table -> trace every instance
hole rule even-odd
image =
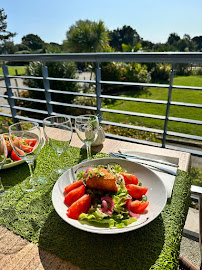
[[[47,252],[43,247],[43,238],[40,245],[35,244],[34,235],[33,238],[33,243],[28,241],[1,226],[0,227],[0,263],[1,269],[9,270],[12,269],[38,269],[47,269],[51,270],[60,269],[70,269],[74,270],[84,268],[82,269],[87,269],[86,263],[82,262],[80,257],[67,261],[48,251],[54,251],[54,242],[49,244]],[[95,147],[91,150],[105,153],[112,152],[110,151],[117,152],[119,148],[127,148],[131,150],[141,151],[151,153],[167,155],[179,158],[179,169],[188,172],[190,165],[190,154],[177,151],[169,150],[125,142],[117,140],[106,139],[103,145]],[[77,240],[81,242],[77,244],[78,254],[87,253],[89,248],[78,250],[88,238],[90,243],[96,247],[96,241],[101,241],[103,246],[108,245],[112,247],[111,240],[115,243],[119,243],[119,238],[122,238],[125,242],[125,246],[121,244],[117,250],[124,249],[129,250],[126,244],[130,242],[130,232],[126,236],[122,234],[117,236],[103,236],[102,242],[97,235],[86,233],[74,228],[67,227],[70,232],[73,233],[77,230],[78,235]],[[188,201],[190,184],[187,180],[187,184],[183,190],[185,194],[184,204],[186,204],[180,211],[184,213],[182,224],[179,224],[179,235],[175,237],[177,242],[182,232],[188,208]],[[109,250],[109,256],[106,260],[111,269],[120,269],[118,265],[113,265],[114,261],[112,260],[113,250]],[[82,142],[77,137],[74,133],[71,145],[79,148],[83,146]],[[99,254],[93,254],[92,250],[92,257],[95,256],[96,260],[94,270],[99,269],[106,269],[106,267],[98,264],[99,258]],[[161,261],[161,250],[165,249],[169,240],[167,239],[167,244],[161,245],[157,245],[156,249],[159,249],[159,258],[155,258],[157,262],[158,260]],[[175,269],[172,263],[166,262],[164,266],[167,269]],[[176,254],[168,254],[168,258],[175,257],[179,255],[177,251]],[[11,173],[17,173],[17,167],[14,169],[10,169]],[[155,265],[155,260],[154,261],[155,269],[161,269],[162,266]],[[143,251],[150,254],[149,245],[147,249]],[[33,220],[33,227],[36,226],[36,233],[37,231],[37,224],[34,224],[34,218]],[[102,257],[102,247],[100,247],[100,257]],[[139,268],[132,268],[129,265],[127,269],[141,269]],[[70,252],[74,247],[69,246],[68,248]],[[58,227],[61,220],[58,216]],[[180,243],[176,242],[175,245],[180,247]],[[139,244],[140,249],[143,247],[140,242]],[[177,195],[173,199],[178,200]],[[53,233],[58,234],[57,229]],[[163,228],[162,226],[162,235],[164,235]],[[92,262],[90,269],[93,269]],[[160,219],[164,218],[164,213]],[[173,222],[171,218],[168,222]],[[134,255],[130,257],[132,261]],[[71,234],[68,239],[71,240]],[[25,164],[19,166],[27,166]],[[150,233],[156,233],[151,231],[150,231]],[[126,259],[126,266],[128,262]],[[107,263],[103,261],[104,265]],[[50,215],[54,215],[51,212]],[[63,224],[61,225],[65,226],[67,225]],[[60,252],[58,249],[58,255]],[[137,253],[135,256],[139,256]],[[72,260],[74,264],[71,263]]]

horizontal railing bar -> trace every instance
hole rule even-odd
[[[103,108],[102,107],[101,112],[114,113],[126,115],[135,116],[149,118],[157,119],[161,120],[165,120],[165,116],[164,116],[149,114],[140,113],[127,111],[119,110],[107,109]]]
[[[8,117],[12,117],[12,115],[10,114],[0,112],[0,116]]]
[[[188,148],[178,147],[171,145],[166,144],[166,147],[164,148],[168,149],[180,151],[187,152],[195,156],[202,156],[202,151],[199,151]]]
[[[6,77],[10,78],[14,78],[27,79],[41,79],[42,81],[43,77],[29,76],[22,76],[10,75]]]
[[[179,118],[173,117],[169,117],[170,122],[171,121],[185,123],[194,124],[198,125],[202,125],[202,121],[190,119]]]
[[[105,132],[105,136],[109,138],[125,141],[137,143],[146,145],[153,146],[157,147],[162,148],[162,145],[159,143],[158,143],[147,141],[135,139],[128,137],[106,133]],[[196,156],[200,156],[202,155],[202,151],[199,151],[187,148],[183,148],[170,145],[167,145],[167,143],[165,148],[168,149],[179,151],[187,152],[191,154]]]
[[[74,104],[64,103],[53,101],[52,101],[48,104],[62,106],[66,106],[74,108],[88,109],[91,110],[97,110],[97,108],[95,107],[87,106],[83,106]]]
[[[0,95],[0,97],[4,98],[8,98],[8,95]]]
[[[6,86],[2,85],[0,85],[0,88],[6,88]]]
[[[74,95],[80,96],[91,97],[96,98],[96,94],[90,94],[75,92],[67,91],[59,90],[55,90],[51,89],[46,92],[55,93],[65,94]]]
[[[169,131],[168,130],[167,135],[172,136],[184,138],[195,140],[199,140],[199,141],[201,140],[202,142],[202,136],[191,135],[191,134],[180,133]]]
[[[170,85],[160,84],[155,84],[145,83],[127,82],[111,81],[102,81],[101,79],[100,83],[103,84],[108,84],[119,85],[134,86],[150,87],[168,88],[169,86]]]
[[[100,83],[103,84],[118,85],[135,86],[150,87],[167,88],[169,87],[169,85],[165,84],[157,84],[145,83],[127,82],[111,81],[102,81],[101,79]],[[186,86],[173,85],[173,88],[177,89],[192,90],[196,90],[201,91],[202,89],[202,87]]]
[[[200,52],[143,52],[139,53],[127,52],[123,53],[75,53],[41,54],[10,54],[0,55],[0,61],[10,61],[23,62],[38,61],[47,62],[64,61],[85,62],[137,62],[148,63],[152,62],[159,63],[202,63],[202,53]]]
[[[41,103],[46,104],[46,100],[42,100],[29,98],[25,98],[12,96],[12,99],[18,100],[31,101],[38,103]]]
[[[104,95],[99,96],[104,99],[104,98],[109,99],[120,100],[131,101],[135,102],[148,103],[161,104],[166,105],[167,103],[167,101],[159,100],[142,99],[137,98],[123,97],[118,96]],[[202,108],[202,104],[185,103],[181,102],[171,102],[171,105],[179,106],[192,107],[198,108]]]
[[[202,91],[202,87],[188,86],[173,85],[173,88],[177,89],[188,90],[197,90]]]
[[[17,106],[12,107],[17,110],[29,111],[42,114],[48,114],[48,112],[47,111],[35,109],[23,107]]]
[[[154,133],[163,134],[163,130],[156,129],[144,127],[137,126],[125,124],[115,122],[105,121],[101,121],[101,124],[108,125],[116,126],[126,128],[135,129],[133,130],[138,130],[146,132],[150,132]]]
[[[61,78],[48,77],[45,79],[56,81],[61,81],[74,82],[89,83],[95,84],[97,82],[94,80],[83,80],[75,79]]]
[[[45,92],[45,90],[40,88],[36,88],[22,87],[11,86],[8,88],[12,89],[25,90],[35,91],[44,92]]]
[[[33,118],[25,117],[17,115],[15,118],[20,120],[29,121],[37,122],[42,124],[43,122],[43,120]]]
[[[110,125],[121,127],[133,129],[138,130],[149,132],[161,134],[163,134],[163,130],[149,128],[136,126],[119,123],[106,121],[101,121],[101,124]],[[200,136],[191,135],[187,134],[174,132],[169,131],[168,130],[167,135],[179,137],[184,138],[196,140],[202,140],[202,137]]]
[[[0,107],[10,108],[10,105],[4,104],[0,104]]]
[[[71,117],[69,118],[74,119],[77,117],[75,116],[63,114],[52,112],[51,115],[52,116],[56,115],[66,117]]]
[[[100,95],[101,98],[111,99],[118,100],[132,101],[137,102],[149,103],[162,104],[167,104],[167,101],[157,100],[143,99],[128,97],[110,96],[112,95]]]
[[[2,77],[3,79],[4,75],[0,75],[0,77]]]
[[[125,141],[136,143],[143,144],[151,146],[154,146],[161,147],[161,144],[159,143],[157,143],[149,141],[141,140],[128,137],[118,135],[107,133],[105,133],[105,136],[109,138],[120,140]]]
[[[191,107],[198,108],[202,108],[202,104],[195,104],[191,103],[177,102],[172,102],[172,100],[170,104],[176,106],[180,106]]]

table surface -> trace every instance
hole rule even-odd
[[[53,270],[58,269],[70,269],[74,270],[81,269],[77,266],[73,265],[69,262],[61,259],[55,255],[41,248],[36,244],[31,243],[3,227],[0,226],[0,268],[6,270],[17,269],[21,270],[22,269],[38,269],[36,270],[45,269]],[[118,140],[106,139],[103,145],[98,146],[91,149],[95,151],[107,153],[110,152],[117,152],[121,148],[156,154],[179,158],[179,169],[186,171],[188,171],[190,166],[190,154],[182,152],[153,147],[121,141]],[[82,143],[74,133],[72,140],[71,145],[78,147],[83,147]]]

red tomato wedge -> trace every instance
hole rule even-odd
[[[128,191],[129,195],[130,195],[134,198],[139,199],[141,199],[143,195],[145,195],[148,189],[148,188],[132,184],[128,184],[130,185],[126,185],[126,187]]]
[[[68,193],[72,190],[82,185],[83,185],[83,181],[82,180],[78,180],[80,181],[77,181],[71,184],[66,187],[65,188],[64,193]]]
[[[81,197],[81,198],[76,201],[69,207],[67,211],[67,215],[68,217],[73,219],[78,220],[80,214],[83,213],[87,213],[90,207],[91,203],[91,198],[90,194],[86,194]]]
[[[149,202],[148,201],[144,202],[138,201],[140,200],[134,200],[136,201],[132,201],[130,205],[130,210],[134,213],[138,214],[142,214],[145,210],[149,204]]]
[[[138,179],[135,175],[123,173],[120,173],[120,175],[122,175],[124,179],[125,183],[125,185],[132,184],[133,184],[137,185],[138,183]]]
[[[28,153],[32,152],[34,148],[30,146],[27,146],[23,144],[19,144],[20,149],[27,153]]]
[[[24,142],[29,146],[34,147],[36,144],[37,143],[37,139],[24,139]]]
[[[18,161],[22,159],[12,150],[11,153],[11,159],[14,161]]]
[[[82,185],[81,186],[74,189],[67,194],[65,196],[64,203],[69,206],[71,206],[71,205],[85,194],[85,187],[86,186]]]

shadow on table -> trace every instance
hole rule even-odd
[[[146,226],[140,229],[121,234],[105,235],[91,233],[79,230],[69,225],[60,218],[54,210],[53,210],[48,217],[40,233],[39,242],[39,253],[44,269],[49,269],[50,263],[50,257],[48,256],[44,257],[43,248],[65,260],[70,262],[74,265],[76,265],[83,269],[93,270],[100,269],[112,270],[123,269],[148,269],[153,265],[160,255],[164,242],[164,225],[161,215]]]
[[[0,173],[1,180],[3,184],[3,185],[8,186],[14,186],[20,183],[30,175],[29,169],[27,164],[26,162],[11,168],[1,170]],[[12,178],[11,176],[12,174]]]

